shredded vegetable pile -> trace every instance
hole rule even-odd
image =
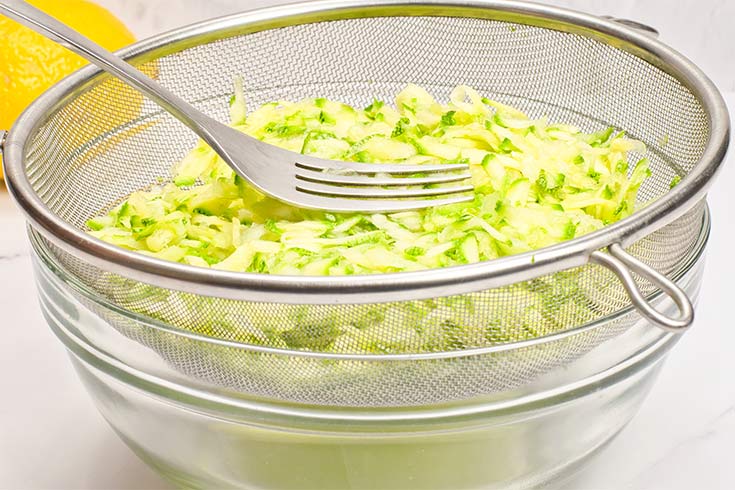
[[[241,84],[237,84],[230,108],[233,127],[278,147],[331,159],[375,163],[399,163],[414,164],[469,163],[475,198],[469,202],[394,214],[333,214],[294,208],[260,194],[234,173],[207,145],[201,143],[173,169],[173,182],[134,193],[108,213],[88,221],[89,232],[100,239],[140,253],[202,267],[273,274],[336,275],[407,271],[471,263],[536,249],[591,232],[633,213],[638,189],[650,172],[646,158],[641,158],[629,169],[629,160],[646,152],[643,144],[609,128],[591,135],[571,126],[528,117],[514,108],[484,98],[467,85],[453,89],[448,103],[442,105],[420,86],[409,85],[396,96],[394,106],[377,100],[362,110],[322,98],[268,103],[248,114]]]

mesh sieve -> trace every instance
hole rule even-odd
[[[89,309],[127,336],[145,344],[183,373],[253,395],[317,404],[374,406],[437,403],[514,388],[574,359],[642,319],[630,307],[630,293],[607,267],[587,262],[598,250],[616,242],[628,246],[628,252],[665,275],[676,274],[694,253],[704,220],[704,190],[725,155],[728,125],[723,103],[704,75],[663,45],[609,22],[556,9],[512,2],[439,2],[413,6],[385,0],[369,7],[347,2],[318,2],[232,17],[187,28],[146,42],[132,50],[141,69],[210,115],[226,121],[233,78],[245,75],[249,108],[272,100],[327,97],[362,107],[376,98],[388,100],[408,82],[423,85],[443,100],[455,84],[470,84],[484,95],[522,109],[532,117],[544,116],[594,132],[611,125],[646,143],[653,175],[640,189],[641,212],[598,233],[532,254],[448,270],[349,278],[293,278],[199,270],[179,264],[162,264],[99,244],[83,233],[86,220],[136,190],[170,179],[169,170],[197,140],[182,124],[124,85],[87,68],[43,97],[11,132],[6,151],[9,185],[31,220],[35,242],[73,279],[75,293]],[[654,294],[658,286],[638,277],[642,295]],[[673,191],[668,187],[675,174],[684,179]],[[489,349],[490,354],[464,355],[474,349]]]
[[[47,276],[46,281],[57,283],[56,290],[40,286],[53,301],[65,303],[64,294],[70,293],[93,315],[102,319],[126,337],[151,349],[175,370],[213,389],[221,388],[254,397],[301,403],[347,407],[389,407],[434,405],[518,390],[548,373],[565,367],[593,349],[645,320],[631,308],[624,291],[612,288],[606,292],[616,295],[618,308],[611,302],[607,306],[612,313],[587,324],[560,324],[557,330],[524,342],[510,342],[501,332],[511,336],[518,327],[506,322],[495,336],[479,337],[487,332],[486,323],[469,323],[479,335],[476,344],[488,347],[459,349],[455,351],[406,355],[338,355],[315,351],[287,351],[232,341],[234,331],[220,331],[215,334],[197,332],[197,320],[187,319],[187,323],[166,322],[138,312],[146,308],[102,297],[97,290],[87,286],[91,278],[85,275],[75,276],[58,259],[76,261],[52,246],[35,232],[31,232],[35,249],[66,283]],[[199,317],[209,314],[220,315],[223,308],[244,315],[255,309],[277,316],[296,306],[270,303],[249,305],[220,299],[217,307],[207,307],[204,300]],[[698,236],[689,252],[672,270],[672,276],[679,278],[690,272],[690,267],[703,253],[709,225],[705,214],[705,221],[696,226]],[[487,314],[493,316],[493,298],[508,293],[505,288],[479,292],[471,296],[473,302],[488,309]],[[320,312],[354,316],[354,305],[336,310],[319,307]],[[417,302],[400,302],[385,306],[403,309]],[[689,281],[698,285],[702,271],[700,266]],[[173,292],[159,288],[158,293],[170,298]],[[69,266],[76,271],[84,269],[83,263]],[[406,329],[406,324],[395,324],[388,327]],[[605,286],[617,285],[610,276]],[[699,291],[688,286],[693,298]],[[129,282],[128,286],[140,288],[140,284]],[[600,292],[599,299],[607,295]]]

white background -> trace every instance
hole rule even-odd
[[[674,349],[653,392],[631,424],[568,487],[572,489],[735,489],[735,380],[735,327],[730,316],[735,269],[731,245],[735,239],[735,196],[732,190],[735,173],[731,160],[710,194],[714,226],[710,243],[707,269],[695,326]],[[63,350],[44,323],[38,309],[21,218],[4,191],[0,190],[0,423],[0,488],[69,489],[152,489],[168,488],[121,443],[95,410],[73,372]],[[692,58],[726,93],[731,111],[735,111],[735,30],[735,2],[730,0],[614,0],[569,0],[549,2],[595,13],[632,18],[659,28],[662,39]],[[171,28],[211,17],[279,2],[263,0],[96,0],[120,15],[140,38]]]

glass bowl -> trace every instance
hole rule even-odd
[[[680,337],[655,328],[640,316],[633,326],[609,339],[585,355],[521,387],[485,396],[438,405],[377,408],[315,406],[253,396],[180,372],[174,363],[110,325],[110,314],[126,317],[129,324],[142,331],[152,328],[136,315],[110,304],[89,290],[60,264],[42,239],[30,230],[33,258],[42,310],[53,332],[67,348],[74,366],[101,413],[123,440],[147,463],[173,484],[186,488],[413,489],[524,488],[561,482],[624,427],[650,390],[667,354]],[[698,296],[710,223],[706,212],[696,247],[671,278],[695,301]],[[567,333],[571,339],[602,328],[622,317],[639,314],[631,307]],[[649,299],[661,310],[670,314],[677,308],[668,298],[654,293]],[[250,346],[234,347],[246,352]]]

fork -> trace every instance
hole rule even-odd
[[[468,165],[462,164],[411,165],[395,164],[370,164],[329,160],[297,153],[268,144],[228,126],[206,115],[123,60],[67,26],[22,0],[0,0],[0,12],[31,29],[71,50],[141,92],[186,125],[208,144],[235,172],[264,194],[298,207],[336,212],[393,212],[432,207],[471,200],[473,187],[466,184],[447,186],[442,185],[469,179]],[[418,173],[429,175],[419,177],[410,175]]]

